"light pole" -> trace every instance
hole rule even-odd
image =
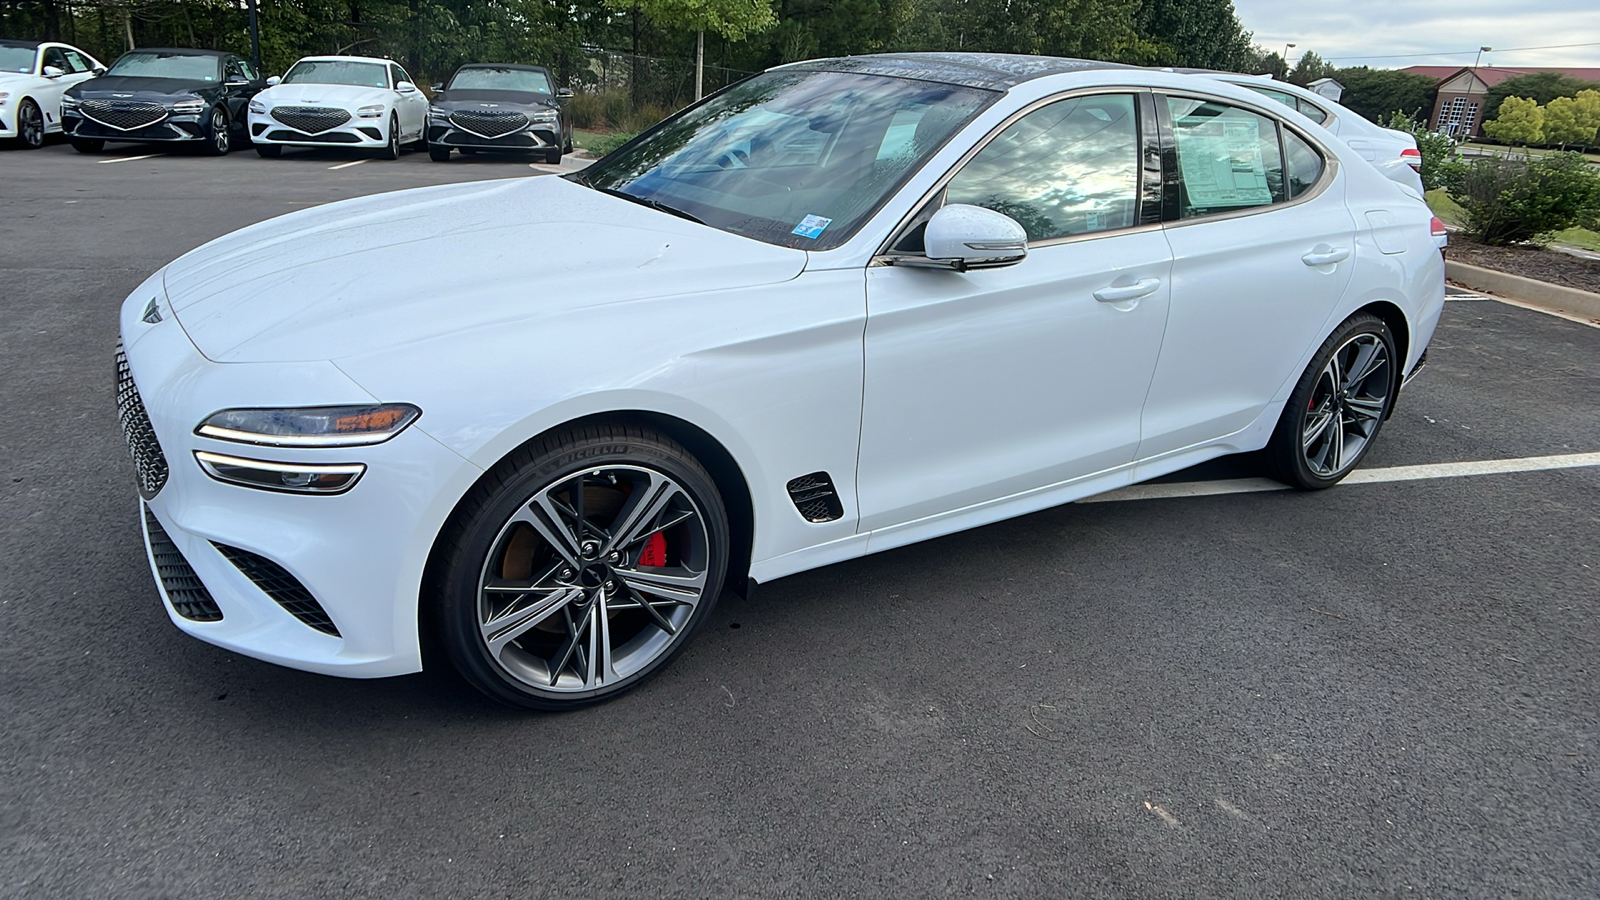
[[[252,65],[259,77],[261,66],[261,58],[257,10],[258,0],[246,0],[248,11],[248,24],[251,42],[251,59]]]
[[[1284,79],[1287,80],[1288,73],[1290,69],[1289,62],[1288,64],[1289,51],[1297,46],[1295,43],[1286,43],[1283,55],[1283,61],[1285,69]]]
[[[1477,69],[1483,53],[1492,51],[1493,47],[1483,46],[1479,47],[1472,69],[1473,80],[1477,85],[1482,83],[1476,74]],[[1477,126],[1476,116],[1474,116],[1474,121],[1467,123],[1464,129],[1464,138],[1470,138]],[[1480,103],[1478,111],[1480,114],[1486,111]]]

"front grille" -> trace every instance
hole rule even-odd
[[[188,123],[176,123],[167,121],[143,128],[123,131],[88,119],[79,118],[75,120],[78,124],[75,128],[68,127],[68,135],[81,138],[144,142],[149,141],[169,141],[188,140],[196,137],[195,126]]]
[[[326,143],[330,144],[345,143],[359,143],[361,139],[357,135],[346,132],[339,132],[313,135],[279,129],[266,134],[267,140],[303,143]]]
[[[328,614],[307,588],[282,567],[269,559],[239,548],[213,542],[215,547],[259,588],[292,615],[311,628],[336,637],[341,635]]]
[[[459,128],[482,137],[493,139],[522,130],[527,127],[529,120],[525,114],[519,112],[479,111],[466,110],[454,112],[450,117],[450,122]]]
[[[148,499],[156,495],[164,486],[168,477],[168,465],[131,374],[120,340],[116,350],[116,403],[122,430],[136,469],[137,479],[141,495]]]
[[[196,621],[220,621],[224,616],[209,592],[150,510],[146,506],[144,513],[149,549],[160,581],[174,610],[182,617]]]
[[[525,149],[539,146],[538,142],[528,133],[517,133],[496,138],[487,138],[457,129],[448,132],[448,136],[441,141],[451,146],[466,146],[502,149]]]
[[[838,520],[843,514],[843,508],[830,477],[827,472],[817,472],[795,478],[787,483],[787,490],[798,511],[809,522],[820,523]]]
[[[274,119],[290,127],[309,134],[317,134],[340,126],[351,120],[350,114],[342,109],[315,107],[276,107],[270,112]]]
[[[85,117],[120,131],[130,131],[154,125],[167,117],[169,111],[160,103],[126,100],[84,100],[80,108]]]

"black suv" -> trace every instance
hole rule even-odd
[[[559,163],[563,153],[572,151],[571,124],[557,100],[572,97],[571,89],[554,90],[552,74],[544,67],[481,63],[461,66],[446,84],[433,85],[436,94],[430,108],[427,135],[431,159],[441,162],[449,160],[452,148],[472,153],[478,150],[511,150],[537,153],[548,163]]]
[[[66,91],[62,104],[62,125],[74,148],[82,152],[98,152],[107,141],[152,142],[197,142],[207,154],[225,155],[237,139],[247,143],[245,107],[251,97],[267,86],[250,62],[230,53],[198,49],[140,48],[123,54],[105,75],[84,82]]]

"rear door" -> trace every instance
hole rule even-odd
[[[1217,441],[1252,424],[1290,379],[1333,324],[1328,320],[1349,284],[1354,265],[1356,225],[1344,201],[1344,182],[1334,157],[1274,117],[1232,101],[1176,95],[1157,98],[1168,168],[1165,236],[1173,255],[1171,310],[1164,344],[1145,408],[1138,458],[1147,459],[1197,444]]]

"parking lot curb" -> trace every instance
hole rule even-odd
[[[1600,320],[1600,294],[1562,286],[1447,259],[1446,264],[1446,280],[1471,289],[1497,295],[1525,305],[1591,321]]]

